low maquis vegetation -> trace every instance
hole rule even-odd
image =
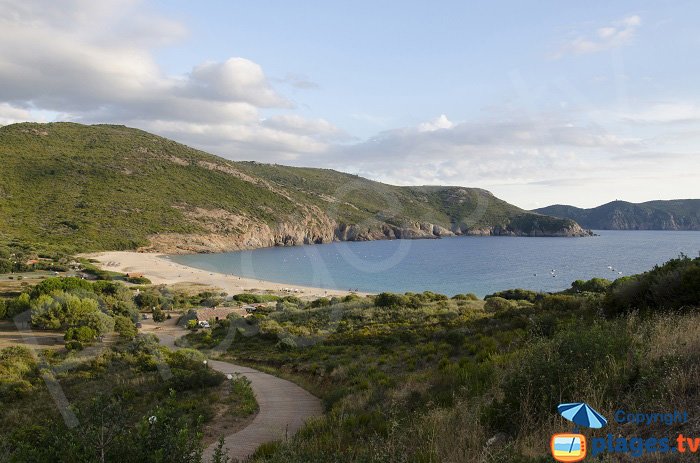
[[[132,340],[101,349],[96,355],[86,357],[64,352],[48,351],[41,354],[42,364],[27,348],[15,347],[0,350],[0,418],[4,430],[0,435],[0,462],[50,461],[93,462],[169,462],[198,463],[202,461],[202,432],[215,415],[217,407],[225,406],[242,417],[255,413],[257,407],[248,383],[244,380],[227,381],[222,374],[206,367],[201,353],[189,350],[170,351],[160,346],[154,336],[140,336]],[[69,412],[62,414],[61,403],[55,403],[46,382],[47,374],[60,388],[70,405]]]
[[[380,294],[376,296],[303,304],[241,319],[234,316],[207,331],[188,335],[190,344],[204,350],[216,347],[233,331],[236,336],[225,357],[295,379],[324,399],[326,414],[290,440],[261,447],[252,461],[264,462],[352,461],[361,462],[407,461],[436,462],[550,462],[547,445],[552,434],[568,428],[555,411],[561,401],[589,401],[607,417],[617,409],[687,410],[690,415],[700,415],[700,368],[700,296],[693,285],[700,260],[682,256],[643,274],[609,283],[598,280],[574,283],[572,289],[556,295],[517,290],[501,292],[482,301],[467,297],[449,298],[434,294]],[[677,430],[688,435],[700,435],[697,422],[688,422]],[[635,295],[622,301],[618,293],[633,280]],[[647,432],[667,432],[653,428]],[[634,429],[619,431],[634,434]]]

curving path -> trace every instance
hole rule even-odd
[[[243,459],[249,456],[263,443],[275,440],[282,440],[293,435],[309,418],[322,415],[322,406],[320,400],[299,386],[291,382],[254,369],[216,360],[209,360],[208,363],[212,368],[225,374],[239,373],[249,380],[259,406],[259,412],[248,426],[235,433],[225,436],[225,447],[229,456],[233,458]],[[164,332],[152,331],[164,346],[176,349],[175,340],[179,337],[172,332]],[[205,462],[210,460],[218,443],[214,443],[205,449],[204,454]]]

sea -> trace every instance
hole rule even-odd
[[[420,240],[391,240],[360,242],[339,242],[327,244],[290,247],[277,247],[225,253],[170,256],[172,261],[205,270],[288,284],[291,289],[296,285],[365,292],[420,292],[428,290],[450,296],[460,293],[474,293],[480,297],[505,289],[518,288],[552,292],[568,288],[574,280],[600,277],[612,280],[627,275],[643,272],[682,254],[697,258],[700,252],[700,231],[617,231],[604,230],[595,232],[598,236],[577,238],[491,237],[456,237]]]

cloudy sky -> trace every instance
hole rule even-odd
[[[310,1],[68,0],[0,0],[0,125],[29,120],[120,123],[148,130],[231,159],[334,168],[395,184],[444,184],[482,187],[526,209],[560,202],[588,207],[616,199],[632,201],[700,197],[700,33],[700,3],[693,1],[618,1],[564,2],[556,1],[436,2],[356,0],[349,2]]]

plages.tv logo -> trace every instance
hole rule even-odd
[[[599,413],[585,403],[565,403],[559,405],[557,409],[561,416],[573,423],[574,427],[572,433],[559,433],[555,434],[551,437],[550,446],[552,455],[556,461],[565,462],[576,462],[581,461],[586,458],[587,452],[587,443],[586,438],[583,434],[579,433],[579,427],[585,427],[597,429],[601,428],[607,424],[607,420]]]

